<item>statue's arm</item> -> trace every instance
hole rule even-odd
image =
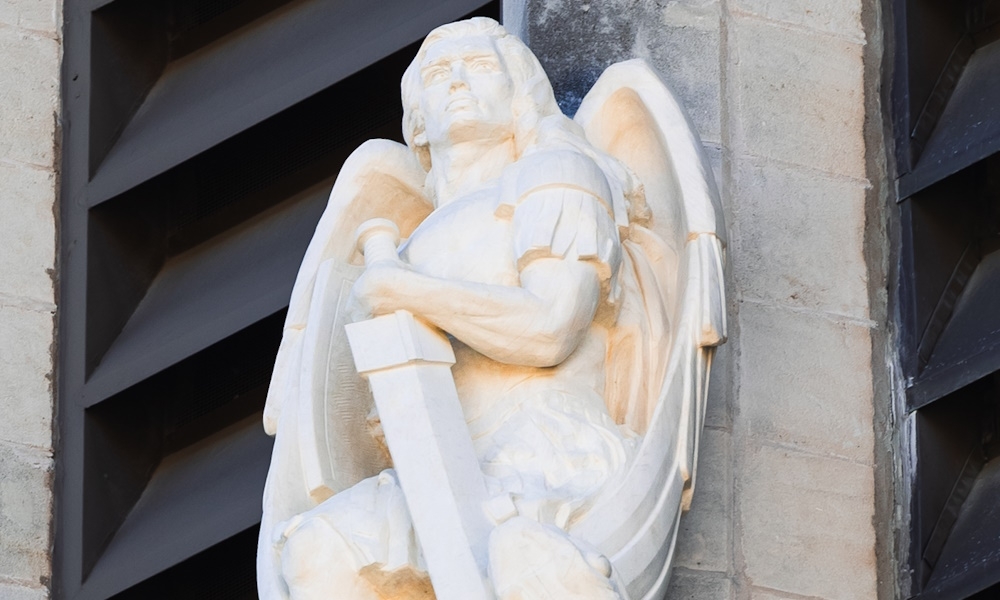
[[[546,258],[533,261],[520,272],[521,286],[492,285],[436,278],[412,271],[397,263],[383,263],[370,266],[355,286],[354,295],[362,310],[376,315],[403,309],[421,317],[447,332],[475,350],[495,360],[507,363],[542,367],[558,365],[575,350],[592,322],[600,300],[601,288],[596,268],[586,261]]]

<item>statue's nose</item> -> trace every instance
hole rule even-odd
[[[452,66],[451,71],[451,75],[449,91],[453,93],[459,90],[468,90],[467,74],[465,66],[462,61],[456,61]]]

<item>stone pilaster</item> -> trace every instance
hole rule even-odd
[[[57,263],[57,238],[58,148],[60,108],[61,4],[58,0],[0,0],[0,241],[0,431],[0,599],[35,600],[50,596],[52,519],[54,362],[55,338],[55,271]]]

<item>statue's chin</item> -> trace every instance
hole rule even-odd
[[[454,145],[475,142],[500,142],[511,137],[513,129],[511,123],[502,123],[492,122],[482,119],[478,110],[468,110],[456,113],[448,128],[447,143]]]

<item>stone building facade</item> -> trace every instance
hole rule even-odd
[[[647,59],[684,100],[716,170],[729,226],[728,274],[730,339],[716,358],[693,509],[683,518],[670,598],[829,600],[903,597],[898,533],[901,498],[894,490],[895,436],[890,379],[892,354],[887,307],[887,182],[882,100],[883,4],[873,0],[510,0],[503,4],[504,21],[534,49],[551,76],[564,109],[571,110],[605,65],[635,56]],[[0,275],[0,581],[0,598],[15,600],[51,597],[55,460],[60,459],[54,430],[59,270],[59,227],[60,176],[63,10],[59,0],[0,0]]]

